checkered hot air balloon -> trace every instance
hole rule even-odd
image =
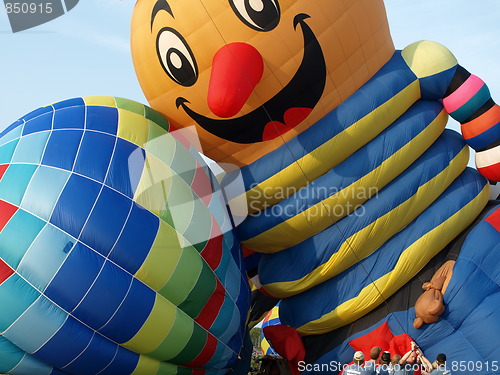
[[[215,180],[202,160],[169,133],[169,123],[158,113],[139,103],[113,97],[90,97],[69,100],[38,109],[15,122],[0,135],[0,373],[25,374],[223,374],[243,355],[241,349],[244,336],[249,296],[247,281],[242,272],[240,249]]]

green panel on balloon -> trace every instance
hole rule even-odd
[[[208,333],[198,325],[195,325],[193,333],[189,341],[184,348],[175,358],[171,360],[174,363],[187,363],[193,361],[201,352],[207,343]]]
[[[200,275],[203,270],[203,260],[198,253],[191,247],[187,247],[182,251],[181,256],[171,277],[163,288],[158,292],[178,307],[187,297],[192,289],[196,284]],[[204,298],[201,294],[199,298]]]
[[[152,121],[159,126],[164,129],[168,131],[170,129],[170,125],[166,118],[164,117],[158,112],[154,110],[147,106],[144,106],[145,112],[145,117]]]
[[[130,111],[138,114],[142,116],[144,115],[144,107],[145,106],[140,103],[127,99],[116,97],[115,98],[116,104],[118,108]]]
[[[152,352],[147,355],[149,356],[163,361],[167,361],[178,355],[188,343],[193,333],[195,324],[191,318],[179,310],[177,310],[174,322],[172,327],[168,334],[161,344]]]
[[[179,308],[184,311],[189,315],[194,318],[198,316],[209,300],[215,290],[217,285],[215,275],[208,265],[204,261],[202,271],[196,281],[194,286]]]

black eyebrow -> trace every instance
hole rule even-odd
[[[156,16],[159,12],[163,10],[168,12],[172,17],[174,17],[173,13],[169,4],[168,4],[167,0],[158,0],[155,5],[152,12],[151,21],[151,29],[152,31],[154,21]]]

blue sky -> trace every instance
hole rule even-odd
[[[146,103],[134,73],[129,48],[129,34],[130,20],[135,0],[81,0],[79,4],[68,14],[49,23],[21,33],[12,34],[5,10],[0,7],[0,45],[2,49],[0,64],[0,128],[4,128],[19,117],[37,107],[76,96],[97,95],[115,95]],[[385,0],[394,41],[397,48],[401,48],[417,40],[426,39],[438,41],[450,48],[464,67],[483,78],[488,84],[495,99],[500,102],[500,0],[421,0],[417,1]]]

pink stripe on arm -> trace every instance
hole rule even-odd
[[[443,104],[447,112],[451,113],[455,111],[465,104],[483,87],[484,81],[480,78],[472,74],[460,87],[447,97],[443,99]]]

